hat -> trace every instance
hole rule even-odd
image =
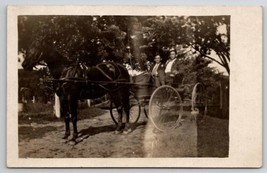
[[[171,48],[169,51],[169,53],[173,52],[177,53],[176,50],[177,49]]]
[[[175,49],[177,53],[178,54],[182,54],[186,51],[185,50],[182,44],[177,44],[175,47]]]

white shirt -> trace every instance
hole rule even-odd
[[[133,76],[137,76],[145,72],[143,71],[138,71],[134,69],[135,70],[128,70],[129,75],[133,77]]]
[[[158,74],[157,70],[160,64],[161,63],[157,63],[157,65],[156,63],[152,71],[152,74],[156,76]]]
[[[171,69],[173,64],[176,59],[175,57],[174,59],[168,62],[165,69],[165,73],[167,73],[171,72]]]

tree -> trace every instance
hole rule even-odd
[[[152,61],[156,53],[160,53],[165,61],[167,58],[167,52],[170,47],[174,47],[177,44],[182,44],[187,51],[190,51],[197,56],[214,61],[224,67],[230,75],[229,61],[230,63],[230,16],[19,16],[18,20],[19,38],[19,51],[23,51],[27,50],[33,46],[32,42],[39,42],[44,45],[52,45],[60,52],[72,62],[77,60],[85,62],[90,65],[94,65],[104,60],[112,60],[118,62],[122,62],[126,53],[130,51],[135,59],[138,61],[141,54],[146,52],[148,59]],[[125,49],[128,47],[132,49]],[[218,58],[216,60],[215,54]]]
[[[36,44],[32,44],[33,42],[37,42],[42,45],[43,49],[49,45],[54,47],[71,62],[79,60],[87,63],[90,65],[94,65],[105,59],[114,59],[119,62],[123,56],[123,50],[125,49],[124,42],[126,33],[121,30],[120,27],[113,24],[113,17],[108,18],[99,16],[19,16],[18,20],[19,40],[19,51],[23,52],[23,51],[31,49]],[[124,19],[118,19],[117,23],[124,23],[119,21]],[[40,49],[39,51],[44,51]]]
[[[177,44],[182,44],[185,49],[189,50],[197,56],[208,59],[214,61],[225,68],[229,75],[230,73],[229,63],[230,61],[230,16],[180,16],[182,17],[174,16],[159,16],[157,17],[151,17],[146,20],[143,24],[143,34],[145,34],[150,46],[151,44],[156,51],[165,53],[161,49],[165,47],[173,47]],[[218,60],[211,55],[214,51],[219,58]]]
[[[188,40],[189,45],[193,48],[193,52],[194,50],[204,58],[207,58],[218,63],[220,65],[224,67],[230,75],[229,61],[230,63],[230,16],[220,16],[204,17],[189,17],[186,22],[188,35],[189,35]],[[213,50],[216,53],[219,59],[218,61],[213,57],[210,56]]]

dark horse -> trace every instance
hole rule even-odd
[[[70,136],[70,127],[69,122],[73,123],[73,140],[75,141],[78,136],[77,125],[77,116],[78,100],[83,99],[92,99],[100,97],[108,93],[112,101],[117,108],[119,114],[118,125],[115,132],[119,132],[122,131],[122,113],[124,110],[126,117],[126,123],[124,128],[124,132],[127,133],[131,131],[129,123],[129,85],[126,84],[130,81],[128,72],[122,65],[111,62],[104,62],[89,68],[78,62],[72,64],[68,63],[67,58],[63,56],[53,47],[41,48],[45,51],[37,51],[37,48],[32,48],[27,51],[24,61],[22,65],[25,70],[30,70],[41,62],[46,64],[54,80],[54,89],[60,100],[60,109],[61,117],[64,117],[65,121],[65,134],[63,138],[66,139]]]

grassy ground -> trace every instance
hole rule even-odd
[[[23,111],[21,112],[19,112],[18,120],[19,124],[27,124],[36,123],[40,124],[44,123],[48,123],[52,121],[58,121],[60,120],[56,118],[53,113],[53,106],[52,104],[32,103],[27,103],[23,104]]]
[[[198,122],[197,127],[197,145],[197,157],[228,157],[229,147],[229,121],[224,119],[220,119],[212,117],[206,116],[204,122]],[[19,113],[19,124],[48,124],[48,126],[50,122],[62,121],[62,126],[64,126],[63,121],[65,120],[56,118],[53,114],[53,109],[52,105],[28,104],[26,111]],[[173,146],[166,146],[166,142],[159,142],[162,141],[168,141],[169,144],[180,145],[179,147],[184,149],[179,154],[179,156],[184,157],[193,156],[190,150],[186,151],[185,150],[183,145],[182,147],[183,141],[179,134],[187,134],[186,130],[191,130],[184,125],[183,128],[178,128],[178,130],[185,130],[181,132],[177,132],[173,134],[165,135],[161,135],[157,136],[157,140],[153,144],[154,148],[159,151],[159,156],[167,155],[169,157],[173,155],[175,156],[178,150],[174,152],[168,153],[162,153],[166,148],[170,148]],[[38,138],[43,136],[49,131],[57,131],[55,126],[41,127],[35,128],[22,126],[19,128],[19,132],[22,138],[19,140],[26,138],[30,130],[41,132],[28,139],[34,138]],[[80,125],[87,119],[103,115],[107,111],[92,107],[91,108],[79,109],[79,116],[79,120],[86,119],[80,122]],[[106,117],[105,121],[109,120],[111,121],[110,117]],[[158,157],[157,153],[154,153],[153,157]],[[100,125],[96,125],[97,129],[101,128]],[[144,131],[138,135],[144,135]],[[112,124],[111,128],[113,129],[114,125]],[[166,139],[167,136],[171,138]],[[190,125],[193,123],[187,123]],[[87,126],[91,128],[89,124]],[[90,128],[90,133],[92,130]]]
[[[18,117],[19,124],[29,124],[31,123],[46,124],[53,121],[64,121],[61,117],[60,119],[55,116],[53,110],[53,105],[49,104],[35,103],[36,104],[30,103],[26,103],[28,104],[24,104],[24,110],[23,112],[19,112],[19,119]],[[85,108],[79,108],[78,111],[78,120],[87,119],[87,118],[91,118],[102,115],[105,111],[98,108],[90,107],[89,109],[88,106],[85,110]]]
[[[224,119],[220,119],[207,116],[206,116],[204,121],[198,123],[198,136],[197,138],[198,142],[197,147],[198,145],[198,157],[228,157],[229,147],[229,121]]]

